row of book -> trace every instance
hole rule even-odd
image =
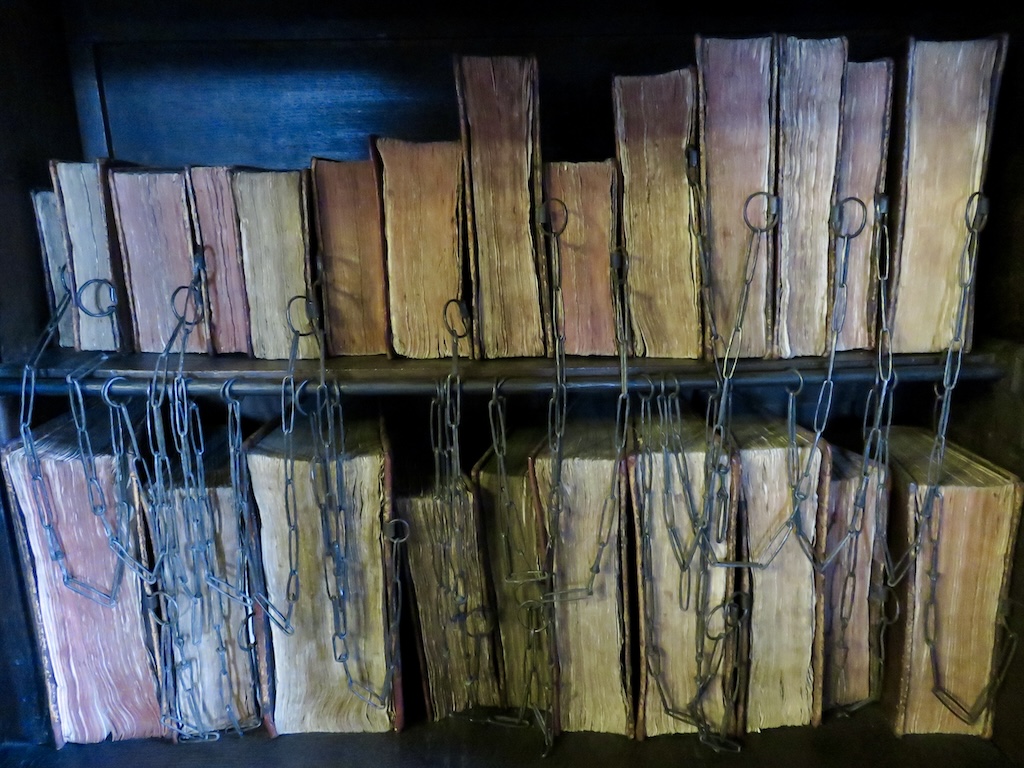
[[[300,420],[268,423],[242,441],[211,430],[192,470],[156,484],[98,402],[78,418],[59,417],[4,447],[3,458],[48,687],[57,744],[161,736],[196,738],[263,725],[272,733],[383,731],[402,728],[409,697],[420,689],[404,672],[419,669],[423,699],[434,720],[465,712],[498,722],[545,720],[551,732],[600,731],[640,738],[683,731],[726,740],[772,727],[817,724],[825,711],[880,699],[896,733],[991,733],[992,709],[985,693],[1002,665],[1000,631],[1024,489],[1018,477],[957,446],[947,444],[940,474],[934,474],[934,434],[918,427],[891,427],[888,472],[851,451],[774,420],[736,415],[721,487],[707,494],[709,447],[699,418],[671,422],[640,418],[625,431],[610,418],[571,413],[557,447],[543,431],[522,426],[502,435],[469,471],[443,484],[396,464],[385,420],[363,413],[346,420],[344,450],[326,454],[322,430]],[[114,404],[118,424],[142,432],[145,416]],[[415,631],[398,632],[405,603]]]
[[[537,61],[530,57],[456,57],[453,71],[462,131],[458,140],[421,143],[369,136],[370,160],[311,159],[310,168],[287,170],[211,167],[156,169],[109,162],[53,162],[53,189],[36,193],[36,206],[54,306],[68,289],[76,300],[60,328],[61,345],[81,349],[162,352],[173,340],[190,352],[243,353],[270,359],[317,356],[317,329],[325,355],[390,355],[421,359],[458,354],[483,358],[551,356],[560,337],[567,355],[615,355],[620,343],[636,356],[695,359],[723,352],[734,336],[733,356],[789,358],[873,347],[882,319],[893,352],[934,352],[971,339],[959,332],[959,285],[974,275],[962,254],[984,221],[983,183],[1007,37],[962,41],[909,41],[905,58],[853,62],[846,38],[813,39],[770,35],[744,39],[697,38],[695,64],[662,74],[614,77],[611,87],[616,157],[590,162],[541,162]],[[880,282],[887,283],[886,318],[880,318]]]

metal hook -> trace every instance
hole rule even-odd
[[[110,394],[110,390],[115,383],[121,381],[127,381],[126,377],[118,375],[108,379],[103,385],[101,391],[101,397],[104,403],[110,408],[115,408],[119,406],[112,398]]]
[[[286,306],[286,319],[289,330],[300,337],[307,337],[312,335],[315,331],[314,322],[318,316],[313,302],[305,295],[297,294],[290,299]],[[301,301],[305,303],[306,322],[308,330],[304,331],[300,331],[294,322],[292,313],[294,305],[296,301]]]
[[[804,379],[801,372],[797,368],[792,368],[791,371],[797,376],[798,380],[797,388],[794,390],[787,387],[786,390],[791,397],[796,397],[801,393],[804,386]]]
[[[224,382],[221,388],[220,393],[221,399],[230,404],[240,404],[241,398],[234,394],[234,388],[237,383],[236,377],[233,377]]]

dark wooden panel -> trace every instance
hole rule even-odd
[[[230,768],[259,765],[268,768],[370,765],[385,768],[440,766],[472,766],[476,768],[511,768],[527,765],[567,768],[583,765],[592,768],[661,768],[668,765],[727,766],[731,768],[766,766],[853,768],[930,768],[935,765],[980,768],[1011,768],[1015,764],[988,741],[972,737],[936,736],[895,738],[877,711],[870,707],[851,717],[833,720],[818,728],[778,728],[745,737],[741,754],[716,753],[701,745],[695,735],[655,737],[642,742],[611,734],[575,733],[560,736],[551,754],[542,760],[540,733],[535,729],[491,726],[454,717],[433,725],[417,724],[400,734],[291,735],[269,740],[260,732],[242,738],[226,737],[218,742],[174,745],[164,742],[142,741],[81,746],[69,745],[61,750],[0,748],[0,763],[7,756],[12,764],[48,768],[94,765],[127,768],[144,765],[148,768],[215,766]]]

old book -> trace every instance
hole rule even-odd
[[[834,261],[832,257],[832,216],[835,203],[848,43],[845,38],[811,39],[782,36],[779,51],[779,158],[777,191],[781,202],[777,230],[776,347],[780,358],[822,355],[829,349]]]
[[[294,334],[299,333],[297,358],[311,358],[317,355],[315,327],[318,321],[307,305],[312,300],[308,216],[308,173],[303,170],[282,171],[234,169],[230,175],[239,224],[253,355],[260,359],[289,359]]]
[[[311,169],[317,238],[324,307],[325,329],[329,355],[384,355],[390,351],[383,231],[383,215],[379,171],[373,160],[343,161],[312,158]]]
[[[743,357],[767,357],[771,350],[774,296],[774,236],[762,234],[753,238],[747,224],[767,230],[774,219],[767,202],[775,195],[778,132],[777,73],[777,39],[773,36],[734,38],[696,37],[696,55],[699,90],[700,183],[703,194],[703,227],[709,274],[705,276],[710,288],[713,323],[705,323],[705,343],[709,352],[721,358],[742,313],[742,334],[731,354]],[[748,267],[747,253],[751,245],[755,248]],[[712,339],[715,329],[721,341]]]
[[[392,512],[390,451],[378,419],[348,419],[343,452],[338,456],[344,498],[341,515],[314,484],[329,481],[332,487],[339,483],[333,459],[328,458],[327,475],[316,455],[324,456],[307,425],[295,429],[290,443],[280,426],[256,433],[246,447],[247,463],[260,524],[260,541],[268,601],[282,614],[290,615],[289,630],[272,621],[260,624],[259,642],[268,665],[260,678],[271,710],[263,712],[265,724],[273,734],[320,732],[384,732],[400,726],[403,713],[392,600],[400,599],[393,589],[390,546],[384,530]],[[326,555],[325,525],[338,524],[339,555]]]
[[[111,201],[122,258],[135,335],[135,349],[141,352],[163,352],[173,340],[175,352],[184,341],[186,352],[207,352],[209,348],[209,312],[203,308],[203,293],[200,282],[192,296],[188,288],[196,276],[196,247],[186,193],[186,173],[182,170],[164,170],[119,168],[109,171]],[[183,318],[189,330],[186,340],[184,327],[179,328],[179,317]]]
[[[186,179],[197,245],[202,249],[206,272],[205,295],[212,346],[215,353],[251,353],[250,324],[238,216],[232,191],[230,169],[223,166],[198,166],[186,168]]]
[[[610,160],[599,162],[565,162],[545,164],[545,200],[548,208],[549,226],[558,237],[548,237],[552,268],[559,266],[558,284],[561,297],[560,317],[562,327],[554,330],[564,334],[564,353],[570,355],[617,355],[615,320],[611,274],[611,253],[617,246],[618,174],[616,163]],[[552,286],[557,276],[552,273]]]
[[[704,517],[707,442],[703,419],[693,418],[681,423],[637,424],[629,457],[629,476],[634,519],[639,627],[637,644],[640,658],[636,736],[640,738],[670,733],[690,733],[705,725],[712,733],[728,736],[738,735],[741,701],[732,694],[742,691],[738,670],[741,633],[745,628],[733,602],[738,582],[736,570],[714,564],[736,561],[738,462],[733,462],[728,513],[721,538],[717,535],[718,523],[708,520],[709,527],[695,530],[693,521]],[[698,668],[698,655],[707,661]]]
[[[969,295],[962,328],[955,328],[960,314],[961,280],[971,276],[962,272],[967,260],[962,256],[977,212],[977,193],[982,195],[1000,81],[1006,57],[1007,36],[995,36],[982,39],[955,41],[910,40],[901,76],[893,178],[891,309],[892,352],[897,353],[934,352],[946,349],[954,338],[960,338],[965,349],[970,349],[974,299]]]
[[[822,709],[824,625],[824,577],[797,538],[800,529],[817,562],[824,558],[825,524],[830,486],[830,449],[822,440],[814,450],[811,438],[798,428],[794,471],[807,477],[798,490],[806,495],[794,519],[794,496],[789,469],[790,437],[786,423],[749,417],[735,420],[733,429],[741,464],[740,505],[740,559],[750,562],[749,676],[746,704],[746,731],[753,732],[783,726],[820,724]],[[799,528],[791,531],[786,524],[790,519],[799,520]]]
[[[888,446],[893,477],[889,542],[894,556],[899,562],[916,541],[921,545],[915,557],[911,557],[896,593],[901,614],[888,635],[883,703],[896,734],[955,733],[991,737],[993,712],[985,693],[1004,662],[1005,647],[1000,648],[1000,624],[1008,593],[1012,559],[1021,514],[1022,484],[1018,477],[949,441],[936,488],[930,489],[930,462],[935,434],[915,427],[892,427]],[[936,686],[966,710],[976,709],[970,723],[960,717],[933,691]]]
[[[502,691],[502,704],[514,713],[535,708],[544,712],[557,725],[558,697],[558,670],[548,608],[539,601],[550,591],[546,565],[547,535],[531,483],[533,458],[545,438],[539,429],[524,425],[510,431],[502,440],[503,454],[496,453],[492,446],[476,464],[471,473],[472,487],[477,495],[494,593],[494,609],[498,636],[497,669]]]
[[[259,723],[256,689],[255,659],[250,642],[248,570],[259,566],[251,560],[258,554],[242,550],[245,545],[243,512],[231,483],[226,433],[221,429],[204,434],[204,455],[195,459],[191,484],[185,482],[178,466],[169,485],[161,488],[152,483],[142,494],[148,544],[156,579],[151,598],[161,606],[161,620],[156,633],[165,723],[181,738],[208,739],[219,732],[253,727]],[[201,479],[204,487],[193,485]]]
[[[472,328],[465,328],[463,317],[449,302],[464,300],[462,217],[463,194],[461,145],[457,142],[411,142],[382,138],[375,142],[383,167],[383,195],[387,272],[393,345],[397,355],[412,358],[438,358],[452,355],[452,330],[458,334],[458,354],[464,358],[472,355]]]
[[[702,354],[703,337],[700,296],[701,275],[697,245],[690,228],[690,181],[687,174],[687,149],[696,134],[696,74],[693,67],[656,75],[614,77],[613,83],[616,153],[622,176],[622,223],[621,242],[626,258],[626,300],[630,315],[634,355],[671,358],[699,358]]]
[[[73,312],[76,348],[87,351],[122,351],[132,348],[133,335],[120,252],[116,244],[115,225],[112,217],[109,186],[107,182],[108,168],[106,161],[76,162],[55,161],[50,164],[51,174],[60,210],[66,223],[70,270],[69,282],[76,294],[79,304]]]
[[[531,57],[500,56],[496,57],[462,56],[455,59],[455,73],[466,174],[468,247],[474,295],[472,304],[478,356],[485,358],[545,356],[550,332],[549,290],[546,261],[537,209],[541,199],[541,169],[537,61]]]
[[[10,442],[4,449],[5,478],[14,507],[14,521],[44,672],[49,710],[56,745],[162,736],[161,707],[140,580],[126,569],[111,545],[106,526],[115,531],[135,530],[129,525],[118,527],[119,500],[115,463],[105,408],[86,410],[86,427],[92,455],[81,453],[75,423],[69,415],[60,416],[33,431],[32,442],[38,465],[25,441]],[[140,557],[137,536],[120,542],[133,557]]]
[[[49,307],[52,315],[60,304],[71,284],[70,266],[68,258],[67,229],[55,192],[51,189],[33,191],[32,198],[43,259]],[[61,347],[73,348],[75,344],[73,314],[76,308],[72,305],[66,309],[58,322],[58,332],[57,341]]]
[[[878,304],[878,271],[872,247],[877,224],[876,199],[885,194],[893,89],[893,62],[890,58],[865,62],[848,62],[841,120],[842,130],[836,201],[840,218],[837,222],[844,234],[851,235],[862,225],[860,233],[848,240],[845,298],[837,311],[844,313],[837,342],[836,350],[871,349],[875,344]],[[838,260],[834,280],[841,280],[840,270],[843,251],[840,246],[836,254]]]
[[[864,463],[862,456],[831,444],[832,467],[826,527],[826,554],[834,558],[825,565],[825,613],[824,710],[859,705],[880,695],[882,656],[880,642],[886,590],[884,584],[885,545],[888,517],[888,474],[875,462]]]
[[[435,720],[479,707],[500,707],[502,703],[496,656],[497,629],[486,549],[476,496],[468,479],[464,478],[457,488],[434,488],[397,495],[395,503],[396,514],[409,524],[408,565],[418,626],[417,638],[424,667],[424,685],[430,717]]]
[[[541,510],[547,534],[555,650],[558,667],[558,722],[560,731],[592,731],[634,736],[631,645],[629,630],[630,593],[624,584],[627,538],[623,532],[629,491],[624,458],[615,448],[615,423],[612,417],[568,416],[560,462],[547,441],[533,457],[531,482],[536,506]]]

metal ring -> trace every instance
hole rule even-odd
[[[77,306],[83,313],[90,317],[100,319],[98,318],[110,317],[114,312],[117,306],[117,297],[115,288],[112,282],[105,278],[92,278],[84,283],[78,290],[75,296]],[[95,312],[85,307],[83,303],[82,297],[87,289],[100,284],[104,285],[108,288],[110,305],[106,308]]]
[[[798,380],[797,388],[793,390],[788,387],[785,389],[790,396],[794,397],[800,394],[804,386],[804,379],[802,373],[797,368],[792,368],[791,371],[797,376]]]
[[[544,209],[546,215],[542,221],[542,228],[546,234],[557,237],[561,235],[567,227],[569,213],[565,202],[558,198],[551,198],[545,202]],[[550,209],[551,204],[557,204],[561,209],[563,214],[561,226],[556,229],[550,225],[554,217]]]
[[[830,224],[836,236],[851,239],[855,238],[860,235],[866,225],[868,216],[867,212],[867,208],[864,202],[855,196],[850,196],[841,200],[833,209]],[[860,222],[853,232],[849,233],[844,233],[841,229],[843,222],[843,208],[848,203],[854,203],[858,208],[861,214]]]
[[[779,202],[777,197],[766,191],[761,190],[750,194],[746,199],[743,209],[743,218],[747,227],[755,232],[762,233],[766,233],[773,229],[778,219],[778,212]],[[767,203],[767,208],[765,224],[761,226],[756,225],[750,221],[750,206],[753,201],[760,197],[764,197]]]
[[[455,298],[449,300],[445,303],[443,314],[446,327],[449,333],[457,339],[462,339],[468,337],[469,331],[469,314],[465,304],[462,300]],[[453,305],[458,308],[460,321],[462,326],[462,331],[458,332],[451,320],[449,309]]]
[[[965,207],[965,220],[968,230],[973,233],[978,233],[983,229],[987,221],[988,213],[988,198],[982,195],[981,191],[975,191],[970,196]],[[973,216],[971,215],[972,203],[974,208],[974,212]]]
[[[194,284],[180,285],[172,292],[171,299],[171,307],[176,319],[189,329],[195,328],[202,320],[204,316],[204,312],[201,294]],[[182,291],[187,291],[188,293],[184,306],[180,312],[177,305],[178,298]],[[190,300],[195,309],[193,318],[190,319],[186,317]]]
[[[385,536],[394,544],[399,544],[404,543],[408,540],[410,532],[409,522],[402,518],[391,518],[385,525]]]

